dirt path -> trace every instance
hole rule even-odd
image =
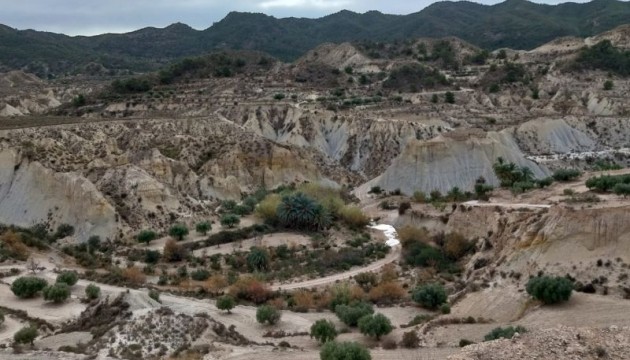
[[[463,205],[477,207],[497,207],[517,209],[520,208],[544,208],[546,209],[551,208],[552,205],[542,204],[536,204],[514,203],[502,203],[482,202],[475,200],[463,203]]]
[[[276,291],[285,290],[290,290],[315,287],[326,285],[342,280],[348,279],[362,272],[375,272],[387,265],[399,259],[401,251],[400,246],[397,246],[392,248],[391,252],[384,258],[368,265],[364,267],[353,269],[346,272],[333,275],[326,277],[288,284],[273,284],[272,289]]]

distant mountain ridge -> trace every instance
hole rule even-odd
[[[149,70],[177,58],[202,54],[217,49],[246,49],[263,51],[284,60],[293,60],[321,43],[370,40],[375,41],[391,41],[414,37],[436,37],[455,36],[483,48],[492,49],[504,47],[519,49],[530,49],[562,36],[590,36],[630,22],[630,3],[616,0],[597,0],[587,3],[565,3],[557,5],[538,4],[522,0],[508,0],[495,5],[484,5],[466,1],[434,3],[419,12],[407,15],[388,15],[375,11],[359,14],[346,10],[317,19],[295,18],[278,19],[264,14],[232,12],[206,30],[199,31],[179,22],[164,28],[146,28],[123,34],[106,34],[88,37],[80,36],[75,37],[31,30],[18,31],[0,24],[0,67],[21,68],[40,74],[52,74],[70,71],[89,63],[99,63],[110,69]]]

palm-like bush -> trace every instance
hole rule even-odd
[[[294,194],[283,197],[278,207],[277,212],[278,217],[282,225],[289,228],[308,229],[323,229],[328,227],[331,222],[330,216],[323,206],[302,193]]]

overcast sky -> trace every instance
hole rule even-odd
[[[232,11],[261,12],[278,17],[303,17],[316,18],[345,9],[360,12],[375,10],[392,14],[409,14],[420,10],[435,1],[427,0],[169,0],[1,0],[0,23],[19,29],[34,29],[76,35],[91,35],[109,32],[126,32],[149,26],[162,27],[180,21],[197,29],[206,29]],[[479,0],[480,3],[491,4],[499,2],[498,0]],[[562,2],[558,0],[539,0],[535,2],[555,3]]]

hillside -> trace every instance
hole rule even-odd
[[[608,30],[627,22],[630,17],[630,3],[613,0],[595,0],[586,4],[566,3],[553,6],[533,3],[523,0],[510,0],[491,6],[464,1],[436,3],[419,12],[403,16],[382,14],[376,11],[359,14],[345,10],[319,19],[289,18],[279,19],[262,14],[232,12],[206,30],[197,31],[184,24],[174,24],[163,29],[147,28],[124,34],[107,34],[90,37],[74,37],[30,30],[20,31],[0,25],[0,67],[24,68],[41,76],[49,76],[82,70],[88,63],[99,63],[109,69],[143,71],[154,69],[172,59],[200,54],[216,49],[245,49],[262,51],[284,60],[293,60],[322,43],[370,40],[375,41],[390,41],[418,37],[436,37],[455,36],[483,48],[494,49],[504,47],[516,49],[531,49],[558,37],[567,36],[585,37]]]

